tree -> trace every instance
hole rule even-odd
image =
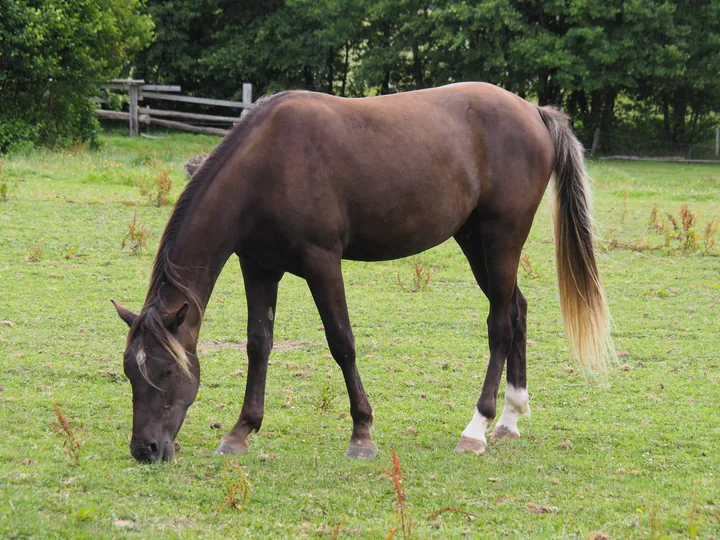
[[[134,53],[142,48],[152,35],[152,19],[138,13],[140,0],[0,0],[0,91],[0,152],[19,144],[66,144],[76,139],[93,139],[97,125],[88,98],[96,95],[99,83],[120,73]]]

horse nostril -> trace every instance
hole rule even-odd
[[[147,447],[151,455],[153,455],[157,454],[159,450],[159,445],[155,442],[151,442],[153,443],[149,443]]]

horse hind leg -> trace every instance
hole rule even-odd
[[[517,425],[520,416],[530,414],[526,374],[526,332],[527,302],[517,285],[511,306],[511,317],[513,325],[513,339],[511,349],[507,359],[507,369],[506,373],[507,381],[504,408],[491,436],[492,439],[517,439],[520,435]]]
[[[459,453],[471,452],[477,454],[483,453],[487,445],[486,432],[495,416],[498,390],[505,362],[512,350],[514,333],[513,300],[515,296],[517,271],[523,242],[512,242],[505,233],[506,229],[499,223],[490,224],[486,223],[481,226],[467,227],[455,237],[467,258],[478,283],[490,301],[490,312],[487,320],[490,355],[487,371],[481,394],[470,422],[463,432],[455,451]],[[517,366],[515,362],[512,367],[517,371]]]

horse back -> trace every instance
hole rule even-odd
[[[289,92],[270,104],[248,145],[244,164],[258,193],[252,211],[262,215],[262,222],[276,222],[285,235],[302,230],[307,240],[341,252],[347,259],[382,260],[415,254],[449,239],[465,222],[470,214],[479,210],[490,218],[495,214],[520,213],[537,207],[550,175],[553,163],[552,143],[535,106],[495,86],[479,83],[468,83],[381,97],[349,99],[308,92]]]

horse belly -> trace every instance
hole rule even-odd
[[[469,183],[465,187],[449,184],[442,190],[425,187],[420,183],[412,191],[400,190],[393,193],[380,193],[373,197],[374,204],[365,205],[361,208],[350,206],[350,215],[349,240],[343,252],[343,258],[354,260],[371,261],[396,259],[416,254],[438,245],[452,236],[465,222],[476,205],[476,201]]]

